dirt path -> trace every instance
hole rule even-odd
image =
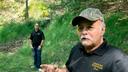
[[[14,52],[15,50],[23,45],[23,40],[14,40],[16,41],[7,42],[9,43],[0,44],[0,52]]]

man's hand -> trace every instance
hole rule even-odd
[[[31,46],[30,44],[30,48],[33,48],[32,44]]]
[[[41,49],[41,46],[39,44],[38,49]]]
[[[29,38],[30,43],[30,47],[33,48],[32,44],[32,40],[30,39]]]
[[[56,72],[54,71],[58,68],[57,67],[56,65],[52,65],[44,64],[40,66],[42,67],[40,68],[42,68],[44,72]]]
[[[54,71],[57,72],[67,72],[67,69],[65,68],[58,68]]]
[[[68,71],[64,68],[60,68],[62,69],[58,68],[58,66],[56,65],[44,64],[42,65],[41,66],[42,70],[43,68],[43,72],[66,72]]]

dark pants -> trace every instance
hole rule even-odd
[[[34,47],[33,50],[34,61],[34,65],[37,69],[40,68],[41,62],[41,53],[42,49],[38,49],[38,47]]]

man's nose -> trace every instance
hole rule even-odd
[[[84,28],[81,32],[81,34],[86,35],[88,34],[88,30]]]

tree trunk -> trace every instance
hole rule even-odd
[[[25,4],[26,3],[25,15],[25,19],[26,21],[29,17],[29,15],[28,10],[29,12],[28,4],[28,0],[26,0]]]

